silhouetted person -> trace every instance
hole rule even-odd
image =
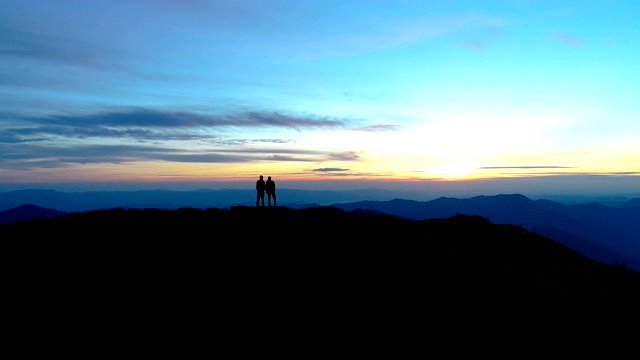
[[[268,176],[268,179],[265,184],[266,185],[265,189],[267,194],[268,201],[268,205],[271,206],[271,200],[273,197],[273,205],[276,206],[276,187],[275,183],[271,178],[271,176]]]
[[[264,206],[264,204],[265,182],[262,175],[260,175],[259,179],[256,183],[256,189],[257,193],[256,206],[260,206],[259,205],[261,201],[261,206]]]

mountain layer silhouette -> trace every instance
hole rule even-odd
[[[534,201],[520,194],[506,194],[491,196],[479,196],[463,199],[442,197],[431,201],[420,201],[400,199],[374,201],[375,197],[355,202],[329,203],[329,199],[371,196],[371,193],[344,193],[338,194],[316,191],[306,191],[283,189],[280,195],[282,205],[297,209],[319,206],[318,202],[350,211],[356,209],[385,213],[416,220],[448,217],[461,214],[482,216],[497,224],[519,225],[528,230],[550,238],[567,246],[594,260],[608,264],[619,264],[640,272],[640,209],[635,198],[614,207],[595,203],[572,204],[568,205],[543,199]],[[212,206],[222,208],[233,206],[249,206],[255,202],[253,190],[224,190],[174,191],[158,190],[122,192],[88,192],[66,193],[49,190],[25,190],[0,193],[0,210],[0,223],[29,218],[56,216],[67,212],[114,208],[118,207],[144,209],[142,208],[175,209],[189,207],[204,209]]]
[[[493,196],[480,196],[464,199],[442,197],[431,201],[422,202],[410,200],[396,199],[389,201],[362,201],[350,203],[338,203],[329,205],[346,210],[363,209],[375,210],[409,219],[419,220],[423,219],[449,217],[458,214],[476,215],[488,218],[492,223],[519,225],[529,230],[551,238],[595,260],[610,264],[623,264],[636,271],[640,270],[640,207],[635,206],[613,207],[595,203],[567,205],[547,200],[532,200],[520,194],[504,194]]]
[[[515,225],[495,224],[480,216],[457,215],[447,218],[414,220],[364,211],[347,211],[334,207],[312,207],[304,209],[236,206],[231,208],[130,209],[119,208],[70,213],[66,215],[0,224],[0,233],[12,235],[4,238],[2,246],[24,282],[55,289],[55,293],[80,286],[89,293],[97,291],[106,296],[129,296],[161,291],[172,297],[184,294],[215,292],[243,303],[256,296],[282,298],[283,293],[300,301],[310,298],[330,304],[340,301],[387,301],[396,305],[400,301],[414,305],[421,301],[438,302],[443,306],[462,299],[508,303],[537,300],[552,301],[574,300],[637,305],[640,295],[640,273],[619,265],[604,264],[590,259],[555,241]]]

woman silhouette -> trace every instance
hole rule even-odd
[[[273,198],[273,205],[276,206],[276,188],[275,183],[272,179],[270,175],[267,181],[266,182],[265,187],[268,199],[268,205],[271,206],[271,198]]]

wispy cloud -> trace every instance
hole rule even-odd
[[[212,115],[188,112],[164,111],[138,108],[119,111],[84,115],[35,117],[17,119],[5,114],[7,123],[22,124],[21,126],[16,125],[0,127],[0,142],[10,143],[52,140],[58,137],[63,137],[80,139],[91,138],[129,138],[141,141],[154,140],[194,140],[200,138],[212,138],[203,129],[228,128],[244,128],[267,127],[290,129],[299,131],[303,129],[344,129],[350,124],[345,120],[306,116],[287,115],[276,112],[250,112]],[[182,134],[176,130],[185,130]]]
[[[106,70],[107,69],[122,69],[122,57],[126,54],[113,47],[100,43],[73,38],[60,33],[48,33],[31,29],[23,29],[0,25],[0,59],[7,61],[17,60],[30,62],[46,63],[58,66],[70,65],[69,66]]]
[[[328,36],[316,38],[299,45],[298,50],[307,49],[304,53],[314,58],[326,56],[351,56],[424,42],[437,37],[455,33],[498,27],[506,23],[505,19],[495,16],[480,14],[468,14],[444,18],[430,19],[398,24],[384,22],[372,29],[370,24],[365,32],[359,33],[352,30],[341,32]]]
[[[553,34],[553,35],[555,39],[565,44],[578,47],[583,45],[584,41],[581,39],[568,34],[563,32],[558,31]]]
[[[255,144],[290,144],[296,142],[286,138],[245,139],[241,129],[261,127],[299,131],[305,129],[347,129],[350,123],[345,120],[307,116],[288,115],[276,112],[249,112],[225,114],[205,114],[136,108],[95,114],[20,118],[5,114],[3,124],[0,128],[0,167],[19,168],[44,168],[71,163],[123,163],[137,161],[159,161],[215,163],[263,161],[302,161],[319,162],[329,160],[357,160],[359,156],[355,152],[331,153],[309,149],[259,148]],[[138,145],[125,145],[113,144],[121,140],[136,140]],[[224,134],[211,130],[226,127]]]
[[[480,169],[543,169],[566,168],[570,168],[572,167],[560,166],[550,166],[544,165],[546,166],[490,166],[480,167]]]
[[[274,161],[320,162],[330,156],[319,151],[315,152],[302,149],[285,151],[281,154],[268,155],[267,151],[263,149],[249,149],[245,148],[233,150],[218,149],[196,150],[157,146],[107,145],[78,145],[52,146],[33,145],[16,147],[0,144],[0,150],[4,154],[0,158],[0,168],[10,168],[16,170],[22,170],[42,168],[64,167],[68,164],[112,163],[121,164],[135,162],[161,161],[189,163],[243,163],[261,161]],[[277,152],[273,150],[269,153]]]
[[[471,34],[469,38],[466,39],[459,42],[458,45],[475,51],[481,51],[487,49],[489,45],[495,42],[500,39],[504,36],[504,31],[500,29],[491,28],[486,30],[477,31]]]
[[[395,132],[399,130],[400,126],[396,125],[386,124],[381,124],[383,125],[379,125],[357,126],[352,129],[358,131],[373,132],[386,132],[390,131]]]
[[[328,160],[349,161],[357,160],[360,158],[358,154],[356,152],[352,152],[348,151],[348,152],[337,153],[333,153],[329,154],[328,159]]]
[[[155,110],[153,109],[134,108],[120,111],[88,115],[58,116],[24,119],[32,123],[94,127],[97,126],[164,128],[222,127],[232,126],[237,127],[256,127],[267,126],[293,128],[317,128],[328,127],[333,128],[346,126],[345,121],[321,118],[287,115],[276,112],[260,112],[256,111],[240,113],[214,115],[189,112]]]
[[[317,172],[336,172],[349,171],[349,169],[339,168],[317,168],[312,170],[312,171]]]

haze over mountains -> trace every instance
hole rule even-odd
[[[316,206],[330,206],[349,211],[375,211],[403,218],[416,220],[451,217],[460,214],[481,216],[496,224],[513,224],[547,237],[578,251],[589,258],[608,264],[622,264],[635,271],[640,271],[640,198],[633,198],[614,206],[596,203],[568,204],[543,199],[533,200],[519,194],[506,194],[491,196],[478,196],[464,199],[443,197],[428,201],[418,201],[402,199],[384,200],[363,200],[372,193],[351,191],[339,192],[308,191],[283,189],[278,192],[279,205],[292,208],[306,208]],[[55,212],[47,213],[37,207],[59,211],[63,213],[116,208],[138,208],[177,209],[185,207],[204,209],[213,207],[226,208],[233,206],[252,206],[255,202],[255,192],[251,190],[230,190],[171,191],[161,190],[112,192],[62,192],[50,190],[21,190],[0,193],[0,223],[24,218],[55,216]],[[26,204],[36,205],[35,208],[16,208]],[[387,195],[378,193],[378,198]],[[336,201],[328,204],[327,199]]]

